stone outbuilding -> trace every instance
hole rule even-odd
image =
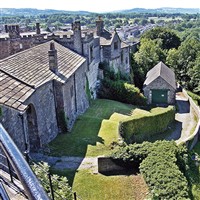
[[[175,74],[172,69],[168,68],[163,62],[160,62],[148,72],[146,76],[146,79],[143,86],[144,95],[147,97],[148,104],[174,104],[175,102],[176,82],[175,78]]]

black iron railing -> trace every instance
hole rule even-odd
[[[5,130],[1,124],[0,125],[0,147],[3,151],[7,160],[7,167],[4,163],[3,166],[7,168],[11,178],[11,183],[13,180],[13,175],[14,175],[13,171],[15,172],[24,189],[25,190],[28,197],[28,199],[35,200],[49,200],[49,198],[41,185],[39,181],[31,169],[21,153],[9,135]]]

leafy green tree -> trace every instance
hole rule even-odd
[[[180,39],[176,34],[175,32],[169,29],[161,27],[157,27],[155,28],[150,30],[145,33],[142,37],[143,38],[145,38],[153,40],[160,38],[162,42],[162,49],[166,49],[168,50],[172,48],[177,48],[179,47],[181,43]]]
[[[52,185],[54,192],[54,196],[56,200],[61,200],[65,199],[69,200],[73,200],[73,196],[72,193],[71,188],[68,183],[68,181],[66,177],[60,176],[54,174],[54,175],[51,176]],[[43,186],[49,197],[51,197],[50,187],[48,175],[50,172],[50,168],[48,164],[49,163],[41,162],[37,164],[35,162],[32,166],[32,169],[40,181]]]
[[[132,64],[133,64],[132,68],[134,75],[134,81],[136,86],[140,88],[142,88],[143,83],[145,79],[146,73],[160,61],[165,61],[165,54],[161,47],[161,43],[162,44],[160,40],[154,40],[143,38],[145,39],[142,39],[141,38],[139,51],[134,54],[132,58]]]
[[[199,74],[199,63],[200,59],[199,58],[200,46],[200,42],[198,38],[194,37],[189,37],[189,38],[185,40],[177,50],[175,49],[171,49],[168,54],[166,61],[168,65],[174,68],[176,76],[179,82],[183,85],[188,89],[193,90],[197,87],[198,89],[199,80],[198,82]]]

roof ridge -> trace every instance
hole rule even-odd
[[[30,49],[33,49],[39,47],[37,46],[41,46],[49,42],[49,43],[52,42],[52,41],[57,43],[58,45],[59,43],[52,39],[52,40],[47,41],[43,43],[39,44],[35,46],[33,46],[29,48],[22,51],[20,51],[9,56],[5,58],[1,59],[0,58],[0,63],[9,59],[16,56],[28,51],[30,51]]]
[[[0,71],[4,73],[14,79],[34,89],[35,89],[35,86],[27,83],[24,81],[20,79],[19,79],[16,77],[10,74],[4,70],[0,69]]]

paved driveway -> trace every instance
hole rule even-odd
[[[175,116],[176,123],[176,127],[172,134],[168,137],[165,139],[170,140],[175,140],[179,143],[182,139],[188,138],[187,137],[191,134],[192,128],[193,130],[197,123],[195,120],[194,112],[191,108],[190,110],[190,105],[188,100],[184,95],[182,92],[178,92],[177,94],[176,92],[176,99],[178,110]]]

